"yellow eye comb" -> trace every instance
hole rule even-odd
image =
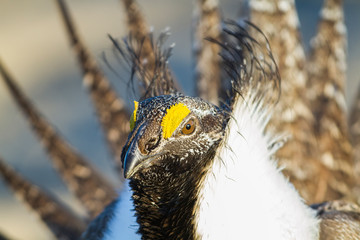
[[[163,118],[161,124],[163,132],[163,136],[165,140],[166,139],[170,137],[180,124],[183,120],[190,112],[190,110],[183,104],[181,102],[170,107]]]
[[[138,107],[138,102],[136,101],[134,101],[134,110],[131,116],[130,121],[130,130],[132,131],[134,129],[136,121],[136,114]]]

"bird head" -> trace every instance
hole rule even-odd
[[[147,99],[139,103],[135,102],[135,109],[130,121],[131,131],[122,152],[121,158],[124,170],[124,174],[126,178],[135,178],[149,174],[157,173],[166,174],[179,174],[190,171],[198,166],[199,163],[206,164],[205,160],[209,153],[219,142],[223,135],[225,123],[225,114],[217,107],[199,98],[189,97],[177,94],[178,95],[163,95]]]

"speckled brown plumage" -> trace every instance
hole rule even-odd
[[[28,120],[35,133],[46,150],[53,162],[54,167],[57,169],[67,185],[79,199],[87,210],[92,219],[94,217],[102,211],[104,207],[117,197],[117,194],[109,182],[99,174],[97,170],[85,160],[85,158],[75,151],[45,119],[26,97],[14,80],[7,71],[4,66],[0,63],[0,73],[5,84],[17,104]]]
[[[153,72],[155,67],[155,58],[154,53],[151,42],[151,38],[149,36],[149,28],[139,7],[136,1],[132,0],[122,0],[127,19],[127,25],[129,32],[134,38],[138,40],[136,48],[142,50],[139,57],[139,61],[144,68],[149,72]],[[153,76],[149,76],[144,79],[144,86],[145,88],[150,85],[152,77]]]
[[[290,0],[262,1],[250,0],[251,20],[261,28],[268,38],[282,77],[282,92],[280,100],[276,92],[270,102],[278,101],[277,109],[273,116],[271,128],[278,132],[288,133],[292,135],[286,146],[277,153],[281,164],[285,166],[285,172],[305,199],[309,202],[326,200],[351,195],[353,178],[352,171],[352,147],[349,143],[343,99],[345,53],[345,37],[339,30],[343,28],[342,0],[325,0],[318,34],[313,41],[313,52],[307,65],[299,31],[299,25],[294,2]],[[144,239],[167,239],[172,238],[187,239],[193,234],[192,215],[195,190],[207,165],[211,161],[212,153],[206,154],[200,158],[188,157],[186,161],[206,160],[196,165],[188,179],[190,168],[187,163],[176,161],[175,153],[180,150],[174,145],[170,146],[171,154],[161,158],[153,165],[134,174],[131,183],[140,229]],[[88,87],[100,120],[104,127],[108,141],[120,165],[119,156],[127,135],[129,114],[122,100],[117,98],[115,93],[90,54],[79,39],[63,0],[58,0],[59,6],[74,49],[84,73],[84,82]],[[158,45],[148,32],[148,26],[134,0],[123,0],[128,20],[128,25],[131,35],[125,42],[125,61],[134,62],[137,79],[145,89],[143,98],[176,92],[172,75],[167,66],[168,50],[162,51],[162,39]],[[79,186],[85,178],[93,182],[82,189],[80,194],[93,216],[103,208],[115,195],[111,188],[105,188],[110,197],[103,201],[86,202],[89,195],[98,189],[101,194],[103,184],[108,185],[94,175],[89,178],[89,172],[93,171],[66,143],[62,141],[51,127],[32,110],[28,114],[34,118],[34,126],[44,137],[44,143],[49,147],[56,161],[67,177],[74,175],[73,185],[80,192]],[[321,240],[332,240],[345,232],[344,239],[357,239],[359,216],[357,206],[346,210],[342,204],[332,202],[322,205],[313,206],[318,210],[321,221]],[[140,103],[139,116],[147,116],[147,120],[138,120],[151,126],[158,124],[165,111],[172,103],[186,99],[200,105],[202,110],[211,106],[199,99],[185,97],[180,95],[151,98]],[[235,61],[224,66],[230,74],[238,75],[242,70],[235,69],[239,62]],[[356,132],[356,110],[354,110],[351,131],[355,132],[353,144],[357,147]],[[214,102],[219,102],[214,91],[210,93],[205,90],[202,95]],[[216,7],[202,13],[211,13],[216,26],[218,19]],[[160,133],[158,125],[148,132],[147,136]],[[105,225],[108,219],[105,213],[105,217],[92,224]],[[135,140],[139,127],[128,137],[128,142]],[[213,41],[221,43],[216,34],[207,34]],[[254,32],[257,41],[265,43],[266,39]],[[215,44],[208,44],[213,54],[219,46]],[[207,75],[197,83],[212,81]],[[225,113],[218,112],[221,122],[224,122]],[[212,62],[212,70],[217,71],[216,61]],[[67,159],[62,166],[58,159]],[[210,1],[200,1],[203,7]],[[213,20],[203,20],[205,26]],[[85,236],[94,236],[92,232],[88,232]],[[331,17],[329,13],[335,13],[336,18]],[[325,58],[329,58],[328,62],[321,62]],[[202,38],[203,34],[199,34],[196,38]],[[108,209],[111,214],[112,204]],[[119,44],[116,40],[112,39],[115,44]],[[17,100],[23,101],[18,95]],[[161,63],[155,63],[157,58]]]
[[[136,49],[141,49],[139,56],[139,62],[143,64],[140,65],[145,68],[149,73],[153,73],[156,65],[155,60],[154,52],[152,46],[151,39],[149,36],[149,27],[146,22],[142,13],[136,1],[132,0],[122,0],[127,19],[127,25],[129,32],[129,34],[139,41],[137,43]],[[143,79],[145,88],[150,85],[153,76],[149,76]]]
[[[54,234],[59,239],[67,240],[78,239],[81,234],[85,229],[86,225],[85,221],[77,216],[61,203],[56,200],[56,198],[40,189],[39,187],[22,178],[15,170],[6,165],[2,158],[0,156],[0,175],[8,184],[12,189],[18,198],[19,198],[27,205],[35,211],[42,220]]]
[[[349,119],[349,123],[351,139],[352,147],[353,145],[354,161],[355,176],[356,178],[354,192],[357,197],[357,202],[360,203],[360,88],[358,88],[358,91],[351,110]]]
[[[334,26],[343,27],[341,2],[327,1],[321,12],[329,12],[329,8],[333,7],[338,17],[337,22],[322,20],[319,27],[319,32],[316,38],[312,59],[306,59],[299,30],[300,27],[294,1],[262,1],[250,0],[251,20],[260,27],[268,38],[276,60],[278,64],[282,80],[281,99],[277,105],[274,116],[271,121],[270,126],[281,132],[289,133],[290,137],[287,143],[277,154],[280,160],[280,164],[285,167],[285,173],[301,194],[309,203],[344,197],[353,195],[352,188],[354,177],[351,167],[352,161],[352,151],[349,143],[345,116],[342,86],[344,81],[343,66],[345,62],[342,54],[335,56],[339,51],[344,52],[344,36],[340,35],[334,39],[331,32],[336,33]],[[333,61],[321,61],[329,56]],[[327,45],[327,39],[331,39],[331,45]]]
[[[211,38],[216,40],[220,40],[220,32],[221,28],[220,23],[221,23],[219,10],[218,1],[206,0],[198,0],[194,12],[194,25],[193,48],[196,61],[195,72],[197,95],[203,99],[208,101],[216,105],[219,105],[219,99],[222,88],[221,83],[220,56],[219,55],[220,49],[219,45],[213,44],[205,38]]]
[[[360,239],[360,207],[355,204],[343,201],[331,201],[320,204],[314,205],[312,207],[317,210],[320,221],[320,240],[356,240]]]
[[[307,93],[308,98],[311,103],[311,109],[316,120],[313,124],[312,128],[318,142],[319,156],[320,164],[329,171],[324,173],[323,182],[317,190],[329,200],[344,197],[354,198],[353,188],[354,184],[353,154],[348,132],[347,113],[344,91],[346,80],[346,27],[344,21],[342,2],[341,0],[325,0],[320,14],[321,18],[318,27],[317,35],[311,41],[311,47],[312,47],[307,65],[308,74]]]
[[[78,60],[80,66],[83,72],[83,83],[87,88],[93,101],[94,106],[100,122],[105,132],[106,138],[109,144],[110,149],[115,157],[115,161],[119,167],[118,169],[121,176],[120,158],[121,150],[127,137],[129,127],[128,120],[130,116],[123,100],[117,96],[117,94],[111,86],[108,80],[97,65],[96,61],[88,50],[78,34],[72,20],[68,9],[64,0],[56,0],[63,21],[65,25],[70,41],[72,47]]]
[[[295,6],[293,1],[282,1],[287,7],[283,8],[280,3],[281,1],[260,1],[254,0],[250,1],[251,19],[256,25],[261,26],[262,30],[268,38],[282,78],[281,95],[281,99],[275,108],[275,112],[269,126],[275,128],[277,131],[286,133],[290,135],[289,139],[282,149],[277,152],[277,156],[285,169],[284,173],[287,175],[303,197],[308,201],[312,202],[317,198],[314,193],[318,187],[318,164],[315,158],[317,151],[315,137],[311,130],[311,124],[314,120],[306,98],[302,97],[304,92],[306,92],[305,57],[304,51],[301,44],[299,29],[299,24]]]
[[[142,93],[143,99],[162,94],[171,94],[175,88],[180,88],[176,80],[167,65],[163,67],[159,65],[159,45],[153,42],[152,34],[140,8],[135,0],[122,0],[127,19],[127,25],[129,32],[129,36],[131,36],[129,43],[132,47],[135,59],[137,62],[137,66],[138,70],[136,72],[138,75],[139,85]],[[158,85],[169,85],[168,87],[164,87],[162,93],[155,93],[151,90],[156,86],[162,88]]]

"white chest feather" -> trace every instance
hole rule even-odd
[[[274,150],[269,149],[269,136],[264,135],[264,131],[267,121],[265,112],[261,112],[261,107],[251,106],[238,102],[234,109],[234,118],[229,121],[228,129],[222,144],[218,149],[214,163],[207,175],[200,191],[195,214],[195,222],[198,239],[244,239],[309,240],[318,239],[318,222],[313,211],[305,205],[296,191],[277,168],[275,162],[270,158]]]

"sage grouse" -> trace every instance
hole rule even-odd
[[[128,16],[130,35],[121,42],[109,35],[119,60],[130,66],[131,84],[139,87],[141,96],[130,116],[123,101],[115,93],[78,36],[64,1],[58,0],[58,5],[84,74],[84,83],[88,88],[111,148],[115,156],[118,173],[129,180],[138,228],[138,237],[144,239],[360,239],[360,210],[356,204],[336,199],[357,200],[357,172],[353,160],[357,153],[352,149],[356,144],[356,134],[349,133],[344,113],[343,92],[344,70],[337,61],[345,61],[340,53],[345,48],[341,3],[337,1],[324,1],[322,16],[307,65],[303,54],[296,21],[286,21],[297,16],[293,1],[250,1],[251,21],[221,21],[216,1],[199,1],[196,12],[196,67],[197,88],[200,98],[185,96],[178,89],[178,84],[168,66],[172,48],[162,47],[169,33],[165,30],[157,40],[153,38],[135,2],[123,0]],[[118,229],[123,217],[122,199],[107,180],[65,141],[30,102],[3,65],[1,71],[5,84],[26,116],[65,181],[87,210],[85,219],[78,216],[53,197],[22,177],[1,160],[0,169],[5,181],[41,218],[58,239],[127,239]],[[333,37],[330,44],[323,39],[330,31]],[[308,203],[327,200],[332,201],[308,206],[303,199]],[[264,23],[270,20],[280,23],[269,27]],[[352,123],[356,127],[357,118],[354,110]],[[329,58],[328,62],[321,61],[324,54]],[[350,135],[355,139],[351,144]]]

